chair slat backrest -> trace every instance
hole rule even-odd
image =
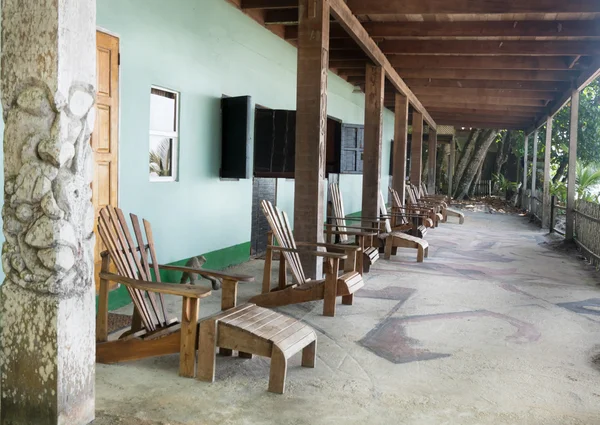
[[[426,185],[422,182],[421,187],[422,191],[421,196],[425,196],[429,195],[428,190]]]
[[[333,208],[333,213],[334,217],[332,222],[336,227],[339,232],[345,232],[347,224],[345,217],[342,195],[338,184],[333,182],[330,186],[330,190]],[[346,234],[340,234],[339,237],[341,243],[347,243],[349,240],[349,236]]]
[[[261,204],[264,214],[279,245],[284,248],[298,250],[288,218],[286,213],[280,210],[267,200],[263,200]],[[286,261],[289,266],[296,281],[299,284],[305,283],[307,280],[303,270],[299,254],[296,252],[283,252]]]
[[[160,282],[160,279],[150,224],[144,220],[147,244],[144,242],[142,233],[137,216],[131,214],[131,219],[134,231],[135,241],[133,238],[122,210],[110,206],[101,209],[98,221],[98,231],[102,240],[107,247],[111,258],[117,269],[118,274],[125,277],[149,282],[153,282],[147,255],[147,249],[152,259],[156,282]],[[154,293],[126,287],[147,331],[153,331],[165,327],[169,322],[165,303],[162,294],[157,298]]]
[[[411,184],[407,184],[409,185],[406,185],[405,191],[408,196],[408,198],[409,204],[414,205],[418,204],[417,203],[417,199],[416,199],[413,186]]]
[[[398,193],[395,189],[390,186],[389,190],[392,196],[393,203],[393,207],[396,208],[395,216],[397,224],[398,222],[402,224],[406,224],[409,222],[408,221],[404,214],[402,213],[403,205]]]
[[[381,217],[384,218],[384,224],[386,233],[391,233],[392,229],[390,221],[388,218],[388,213],[385,200],[382,192],[380,190],[379,192],[379,201],[380,207],[379,205]]]

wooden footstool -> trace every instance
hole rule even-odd
[[[200,333],[198,345],[198,359],[197,378],[203,381],[214,382],[215,373],[216,351],[217,347],[225,351],[226,356],[233,350],[239,351],[240,357],[249,358],[255,355],[271,358],[269,385],[268,390],[275,393],[283,394],[285,389],[285,382],[287,370],[287,359],[302,350],[302,367],[314,368],[316,359],[316,333],[311,327],[293,318],[253,304],[243,304],[200,322]]]

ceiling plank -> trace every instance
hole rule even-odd
[[[446,56],[442,58],[436,55],[390,55],[389,60],[394,67],[401,67],[421,69],[430,68],[479,69],[533,70],[567,70],[573,68],[569,68],[569,61],[567,57],[553,56],[513,56],[509,57],[497,56]]]
[[[264,19],[265,25],[298,25],[298,8],[294,9],[286,9],[266,10]]]
[[[341,25],[361,48],[373,61],[384,69],[387,79],[397,88],[399,92],[406,96],[413,107],[422,114],[425,120],[431,128],[436,129],[436,123],[419,100],[412,92],[389,62],[387,58],[380,50],[356,17],[343,0],[330,0],[331,13]]]
[[[356,14],[361,15],[378,14],[382,15],[405,14],[510,14],[519,13],[523,14],[534,13],[594,13],[600,12],[600,2],[593,0],[522,0],[518,1],[510,0],[407,0],[400,1],[389,0],[347,0],[348,7]]]
[[[466,96],[459,96],[461,97],[451,96],[421,95],[420,98],[424,105],[430,106],[433,105],[441,105],[446,103],[455,104],[459,98],[461,102],[469,103],[470,102],[481,104],[508,105],[514,105],[539,107],[548,106],[546,101],[535,99],[526,99],[503,97]]]
[[[523,117],[531,119],[535,118],[539,110],[532,109],[524,111],[520,110],[515,110],[507,106],[504,110],[484,109],[468,109],[439,106],[431,106],[427,109],[434,115],[441,114],[467,114],[474,115],[479,114],[489,116],[502,116]]]
[[[297,8],[298,6],[298,0],[241,0],[241,5],[240,5],[243,10],[248,9],[274,9]]]
[[[473,88],[492,89],[515,90],[532,90],[562,92],[569,89],[569,83],[561,82],[535,81],[512,81],[490,80],[471,80],[449,79],[420,79],[406,78],[405,81],[413,90],[417,87],[434,87]]]
[[[403,78],[428,79],[454,79],[495,80],[518,81],[570,81],[574,79],[579,75],[579,71],[533,71],[511,70],[479,70],[445,69],[427,69],[421,70],[400,68],[396,68],[398,72]]]
[[[532,99],[553,100],[557,93],[556,92],[540,91],[518,90],[483,89],[479,88],[449,88],[427,87],[413,87],[412,89],[415,94],[420,95],[432,95],[460,97],[467,96],[498,97],[508,97],[518,99]]]
[[[600,44],[596,41],[495,41],[463,40],[385,40],[378,43],[379,47],[384,54],[417,54],[450,55],[527,55],[550,56],[574,56],[578,55],[587,56],[600,54]],[[342,39],[332,40],[332,49],[351,48]]]

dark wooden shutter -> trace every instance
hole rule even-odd
[[[255,171],[255,176],[262,177],[280,177],[293,178],[295,169],[295,147],[296,125],[296,111],[261,109],[257,109],[255,117],[255,153],[254,157]]]
[[[390,156],[389,169],[389,175],[392,176],[394,175],[394,140],[391,140]]]
[[[356,125],[342,124],[341,152],[340,171],[342,173],[361,174],[363,171],[364,133],[364,126],[360,125]]]
[[[222,144],[220,177],[224,178],[249,179],[251,175],[251,169],[252,165],[250,156],[252,139],[250,131],[251,99],[248,95],[241,97],[237,97],[223,98],[221,102],[222,122]]]

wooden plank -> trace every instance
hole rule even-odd
[[[241,0],[240,7],[243,9],[274,9],[297,8],[299,3],[295,0],[294,1],[290,0]]]
[[[195,299],[184,297],[182,304],[181,338],[180,354],[179,375],[185,377],[194,377],[196,364],[196,346],[198,327],[199,303],[199,299]]]
[[[581,55],[590,56],[600,54],[600,44],[596,41],[565,41],[561,40],[545,41],[520,41],[456,40],[385,40],[377,44],[384,54],[421,54],[444,55],[522,55],[555,56]],[[334,40],[332,44],[332,49],[343,45],[343,40]]]
[[[424,104],[429,106],[434,104],[441,105],[447,103],[454,103],[458,101],[470,103],[469,102],[485,104],[506,105],[542,107],[546,105],[546,101],[538,99],[499,97],[492,97],[463,95],[459,97],[453,96],[420,95],[420,98]]]
[[[264,21],[265,25],[273,26],[274,25],[298,25],[298,20],[299,12],[297,8],[293,9],[284,9],[266,10],[264,17]]]
[[[512,90],[489,89],[477,88],[449,88],[427,87],[414,87],[413,92],[418,95],[432,95],[458,97],[466,96],[489,97],[507,97],[512,98],[535,99],[549,100],[553,99],[558,93],[551,91]]]
[[[446,56],[441,61],[438,55],[393,55],[389,57],[391,65],[397,68],[410,68],[423,69],[434,68],[465,69],[474,70],[478,69],[513,70],[569,70],[568,63],[565,57],[555,56],[513,56],[509,57],[499,56]],[[486,24],[492,23],[488,21]]]
[[[431,128],[436,128],[436,124],[419,100],[412,92],[394,69],[387,58],[372,39],[348,6],[343,0],[330,0],[331,8],[331,12],[337,21],[349,34],[374,63],[379,65],[384,69],[386,76],[399,92],[406,96],[415,109],[423,114],[424,118]]]
[[[552,138],[553,118],[548,116],[546,127],[545,153],[544,158],[544,170],[543,193],[543,198],[542,223],[542,227],[549,229],[550,227],[550,205],[551,201],[550,192],[550,168],[552,144]]]
[[[439,109],[458,109],[462,110],[466,113],[470,110],[494,111],[509,112],[512,110],[535,113],[543,113],[545,107],[541,106],[511,105],[506,105],[492,104],[476,101],[471,101],[467,102],[457,98],[454,102],[448,101],[438,104],[432,103],[431,107]]]
[[[429,148],[428,161],[428,182],[427,180],[428,192],[431,194],[435,194],[436,182],[437,155],[437,131],[430,129],[429,134],[429,143],[428,150]]]
[[[576,169],[577,161],[577,143],[579,120],[579,104],[580,94],[578,90],[573,90],[571,97],[571,107],[569,137],[569,159],[567,185],[567,202],[565,239],[571,242],[574,238],[574,222]]]
[[[409,110],[408,98],[398,92],[395,96],[395,113],[393,165],[394,167],[392,181],[393,188],[400,194],[402,205],[405,203],[405,193],[407,157],[408,114]]]
[[[504,109],[471,109],[473,108],[465,109],[442,106],[433,106],[428,108],[433,115],[442,114],[455,114],[476,115],[510,117],[521,117],[533,119],[540,113],[543,112],[542,108],[537,109],[530,109],[520,110],[522,109],[513,110],[508,106],[504,107]]]
[[[109,287],[109,282],[104,279],[99,279],[100,283],[98,297],[98,309],[96,323],[96,342],[104,342],[108,341],[108,309]],[[107,255],[102,257],[101,262],[101,272],[105,272],[109,271],[110,263],[110,257]]]
[[[594,0],[547,0],[525,1],[500,0],[486,1],[458,0],[405,0],[401,2],[390,0],[348,0],[348,5],[353,12],[358,15],[368,15],[372,14],[383,15],[392,15],[396,14],[407,15],[436,14],[440,15],[445,14],[530,14],[537,13],[541,14],[564,13],[600,13],[600,3]]]
[[[382,143],[384,87],[385,75],[382,67],[368,64],[366,68],[365,116],[364,137],[363,166],[362,207],[362,214],[366,217],[378,217],[379,205],[378,206],[380,187]],[[363,226],[370,224],[363,222]]]
[[[150,291],[169,295],[184,296],[192,298],[204,298],[211,295],[211,290],[203,288],[198,286],[186,284],[171,284],[147,282],[129,278],[114,274],[106,273],[101,273],[100,277],[111,281],[120,283],[142,291]]]
[[[453,191],[454,175],[456,163],[456,139],[453,135],[451,142],[450,149],[449,163],[448,168],[448,196],[451,197],[453,196]]]
[[[450,125],[458,127],[471,128],[501,129],[500,130],[506,129],[521,130],[525,130],[530,123],[525,123],[521,125],[515,124],[507,124],[504,122],[480,121],[462,121],[451,119],[442,119],[437,121],[443,125]]]
[[[521,81],[572,81],[579,75],[579,71],[535,71],[513,70],[490,70],[448,69],[425,69],[397,68],[398,73],[404,78],[423,79],[429,79],[488,80]]]
[[[492,80],[447,79],[424,79],[413,78],[404,80],[414,91],[419,87],[448,88],[481,89],[514,90],[525,90],[555,92],[562,92],[569,89],[570,85],[565,82],[543,81],[514,81]],[[394,89],[388,89],[391,91]]]
[[[536,128],[533,135],[533,144],[532,157],[533,155],[532,167],[531,186],[532,196],[536,196],[535,191],[536,191],[537,173],[537,164],[538,164],[537,160],[538,150],[539,132]]]
[[[447,113],[436,113],[436,119],[442,119],[446,120],[451,119],[467,121],[486,121],[486,120],[498,122],[515,123],[521,124],[526,123],[530,123],[532,119],[529,117],[523,117],[505,116],[493,115],[489,116],[481,113],[477,114]]]
[[[327,88],[330,11],[329,0],[300,0],[299,5],[303,12],[300,17],[298,47],[297,98],[296,149],[295,169],[294,233],[299,240],[316,243],[323,239],[324,215],[323,189],[325,154],[325,144],[327,116]],[[301,261],[306,276],[313,278],[321,277],[322,261],[314,257],[310,258],[306,256]]]
[[[418,112],[414,112],[413,115],[412,131],[411,146],[410,183],[417,186],[421,186],[422,156],[423,132],[423,116]]]

